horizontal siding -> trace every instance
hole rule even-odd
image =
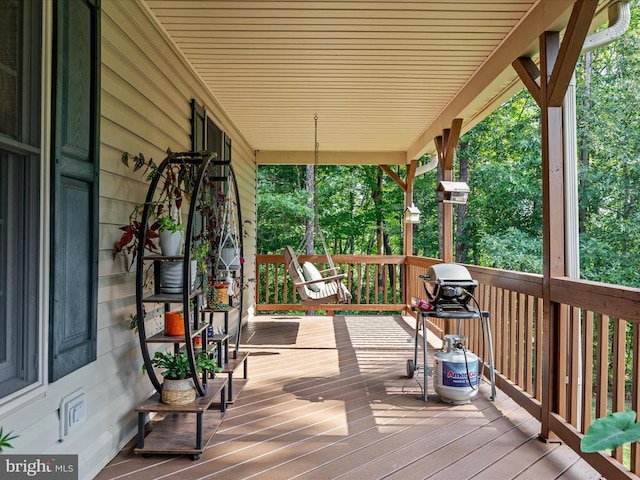
[[[158,30],[151,25],[149,18],[136,2],[109,2],[103,5],[102,140],[100,275],[99,288],[99,311],[100,315],[99,354],[112,359],[116,367],[106,379],[115,391],[117,398],[128,394],[131,389],[139,394],[132,399],[115,401],[115,410],[110,401],[100,407],[107,411],[101,428],[111,433],[100,437],[100,446],[109,460],[130,436],[135,427],[134,405],[146,397],[151,387],[147,378],[140,373],[141,360],[136,335],[128,329],[129,319],[135,308],[134,269],[127,274],[125,262],[120,256],[113,261],[110,249],[121,234],[117,227],[127,222],[133,205],[143,201],[148,183],[120,163],[121,151],[141,152],[159,162],[165,157],[167,148],[177,151],[189,150],[191,145],[190,100],[194,98],[204,105],[209,115],[233,140],[233,159],[241,192],[244,218],[253,222],[248,238],[255,238],[255,164],[252,148],[247,145],[209,93]],[[158,331],[163,328],[162,315],[157,311],[146,323],[148,330]],[[126,384],[118,384],[120,375],[128,379]],[[100,454],[92,453],[95,460],[102,458]],[[254,200],[248,204],[246,197]]]
[[[96,361],[48,386],[45,394],[0,418],[2,428],[20,435],[13,442],[13,453],[70,453],[79,455],[81,480],[93,478],[134,434],[136,427],[134,407],[151,393],[152,387],[147,377],[141,373],[141,357],[137,335],[129,329],[129,317],[135,310],[135,271],[127,272],[122,255],[113,260],[112,248],[121,233],[117,226],[125,224],[134,205],[145,200],[147,184],[142,177],[134,175],[120,161],[122,151],[141,152],[159,162],[165,157],[167,148],[177,151],[189,150],[191,145],[190,102],[193,97],[203,104],[216,123],[233,139],[233,160],[242,196],[243,219],[250,221],[245,249],[246,255],[254,259],[255,243],[255,194],[256,172],[254,151],[216,102],[214,98],[154,22],[140,2],[111,0],[102,3],[101,157],[98,307],[98,357]],[[63,442],[59,442],[59,399],[80,388],[86,392],[86,423]],[[153,332],[163,328],[162,315],[156,314],[147,320],[147,328]],[[247,299],[247,307],[253,304],[253,299]]]

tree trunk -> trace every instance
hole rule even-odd
[[[377,188],[374,190],[372,195],[375,208],[376,222],[376,254],[380,256],[383,252],[383,241],[384,225],[382,211],[382,204],[383,172],[379,167],[377,170]]]
[[[373,192],[373,199],[376,215],[376,255],[382,255],[384,251],[384,222],[382,212],[383,205],[382,204],[383,176],[383,170],[377,167],[377,187]],[[379,269],[377,281],[378,293],[380,293],[384,285],[384,276],[385,274],[384,269]]]
[[[390,289],[395,288],[396,279],[395,270],[395,266],[390,263],[387,267],[387,274],[389,281],[389,285]],[[384,238],[384,254],[389,256],[394,254],[393,253],[389,240],[389,235],[385,232],[383,236]],[[383,271],[385,269],[380,269]]]

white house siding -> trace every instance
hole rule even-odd
[[[156,24],[142,3],[134,0],[109,0],[102,2],[102,31],[100,224],[98,306],[98,357],[96,361],[48,386],[45,394],[26,404],[19,404],[0,419],[2,427],[19,435],[13,442],[13,453],[71,453],[80,455],[80,479],[92,479],[135,433],[137,418],[132,409],[152,392],[152,385],[140,369],[142,363],[137,336],[128,327],[129,317],[135,310],[135,272],[126,273],[124,258],[112,259],[112,247],[121,234],[117,227],[125,224],[134,205],[145,198],[147,184],[120,163],[122,151],[139,152],[161,161],[167,148],[178,151],[191,149],[190,102],[193,97],[204,106],[217,125],[233,139],[232,158],[241,194],[242,215],[245,222],[245,278],[255,278],[256,168],[253,150]],[[59,442],[59,399],[80,388],[86,392],[87,422],[63,442]],[[252,283],[245,293],[245,316],[252,311],[254,287]],[[161,328],[161,318],[153,318],[147,328]]]

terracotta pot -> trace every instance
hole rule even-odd
[[[173,336],[185,336],[184,319],[183,314],[178,312],[165,312],[165,331],[166,335]]]

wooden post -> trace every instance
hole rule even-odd
[[[550,283],[552,278],[565,276],[564,187],[564,176],[563,115],[562,102],[596,8],[598,0],[579,0],[575,3],[561,46],[559,32],[544,32],[540,38],[540,71],[530,58],[520,58],[513,62],[513,67],[541,109],[543,216],[543,350],[542,366],[536,375],[542,375],[542,401],[541,438],[550,439],[550,422],[552,414],[558,411],[558,393],[563,381],[558,374],[558,365],[563,359],[558,358],[559,346],[568,340],[560,335],[561,305],[553,301]]]
[[[412,160],[407,167],[407,175],[404,181],[386,165],[381,165],[380,168],[392,178],[396,183],[405,193],[405,211],[413,203],[413,191],[415,176],[417,165],[417,160]],[[413,225],[406,222],[404,224],[404,232],[403,251],[406,256],[412,255],[413,249]],[[411,300],[408,289],[407,269],[406,264],[402,270],[402,283],[403,301],[405,305],[411,305]]]
[[[415,180],[415,174],[417,166],[417,160],[412,160],[407,168],[405,199],[405,212],[408,207],[412,205],[413,201],[413,191]],[[404,221],[404,242],[403,249],[405,257],[413,255],[413,236],[414,224]],[[408,278],[408,270],[406,260],[403,270],[402,289],[404,298],[403,303],[407,306],[411,305],[411,296],[408,288],[412,281],[417,281],[417,277],[412,279]]]
[[[443,130],[443,134],[434,139],[437,151],[440,166],[442,170],[442,181],[453,181],[453,171],[455,155],[455,149],[459,139],[462,125],[462,119],[458,118],[452,121],[451,128]],[[443,254],[441,259],[445,262],[454,262],[453,251],[453,205],[450,203],[442,203],[443,214],[442,235]]]
[[[442,181],[453,181],[453,172],[455,156],[455,149],[459,139],[462,125],[462,119],[458,118],[453,120],[450,129],[444,129],[442,136],[435,137],[434,142],[436,146],[439,162],[442,172]],[[445,262],[454,262],[453,221],[453,204],[442,202],[442,260]],[[444,331],[445,335],[457,333],[455,326],[455,322],[445,322]]]
[[[405,183],[406,187],[405,192],[405,211],[413,202],[413,191],[415,180],[415,173],[417,166],[417,160],[412,160],[407,168],[407,175]],[[404,227],[404,244],[403,248],[404,254],[408,256],[413,254],[413,224],[405,222]]]

